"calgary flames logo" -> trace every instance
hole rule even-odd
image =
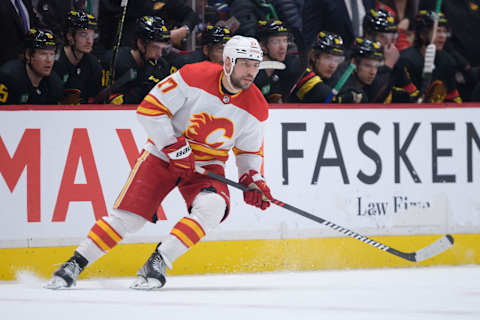
[[[226,118],[217,118],[204,112],[199,114],[193,114],[190,124],[185,131],[184,134],[187,138],[209,146],[215,149],[220,148],[225,142],[233,137],[234,127],[233,122]]]

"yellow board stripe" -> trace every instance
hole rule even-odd
[[[117,199],[114,205],[115,210],[116,209],[120,203],[123,198],[133,179],[140,165],[145,159],[149,154],[149,152],[145,151],[144,151],[137,161],[129,176],[129,177],[125,185]]]
[[[480,265],[480,234],[453,234],[455,242],[452,248],[433,258],[417,263],[406,261],[367,245],[355,239],[339,237],[331,238],[317,238],[258,240],[199,241],[194,248],[175,262],[175,269],[167,271],[168,275],[204,274],[209,273],[236,273],[296,270],[312,270],[385,268],[467,265]],[[53,246],[47,247],[13,248],[0,248],[0,280],[15,280],[17,272],[27,270],[44,279],[49,279],[56,268],[54,264],[69,258],[77,246]],[[129,277],[137,272],[139,263],[151,254],[153,243],[138,243],[134,244],[119,244],[106,255],[84,270],[80,275],[80,279],[95,277]],[[405,252],[411,252],[423,247],[438,239],[441,235],[406,235],[402,236],[375,236],[374,239]],[[324,258],[327,253],[336,253],[328,255],[328,259]],[[209,259],[207,264],[205,260],[207,255]]]
[[[92,231],[90,231],[88,235],[103,251],[109,251],[111,248],[96,234]]]
[[[306,93],[307,93],[317,84],[321,82],[323,82],[320,77],[316,76],[315,76],[310,79],[298,90],[297,95],[300,100],[303,100],[304,97]]]
[[[193,246],[194,244],[184,233],[177,229],[172,229],[171,234],[175,235],[176,236],[189,248]]]
[[[97,225],[101,228],[116,242],[118,242],[122,240],[122,238],[113,230],[112,230],[110,226],[105,223],[102,219],[100,219],[97,221]]]
[[[205,234],[202,228],[194,221],[190,219],[184,218],[179,222],[189,226],[198,236],[200,238],[201,238],[206,235]]]

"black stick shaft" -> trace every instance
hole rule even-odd
[[[110,68],[110,73],[107,79],[106,87],[110,86],[113,82],[115,78],[115,70],[118,51],[120,46],[123,33],[123,29],[127,8],[128,4],[128,0],[122,0],[121,5],[123,9],[121,18],[118,25],[117,34],[117,40],[113,50],[112,58]]]
[[[272,203],[304,217],[324,225],[355,239],[359,240],[380,250],[388,252],[398,257],[415,262],[416,260],[415,253],[406,253],[399,251],[381,243],[343,227],[307,212],[287,203],[274,199]],[[196,168],[198,173],[203,174],[241,190],[244,191],[248,190],[248,187],[216,174],[199,167]]]

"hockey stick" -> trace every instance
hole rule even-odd
[[[324,103],[329,104],[333,98],[333,97],[337,95],[342,88],[343,86],[350,76],[355,68],[355,66],[352,62],[345,71],[327,98]]]
[[[436,47],[434,43],[433,43],[436,37],[439,20],[439,16],[442,4],[442,0],[437,0],[435,10],[435,17],[431,39],[430,44],[426,47],[424,64],[423,75],[420,91],[420,94],[417,103],[423,103],[425,96],[426,91],[431,82],[434,67],[434,63],[436,52]]]
[[[452,247],[454,240],[452,236],[448,234],[442,237],[424,248],[414,252],[408,253],[400,251],[343,227],[319,217],[276,199],[271,202],[276,205],[298,214],[306,218],[314,221],[331,228],[348,236],[361,241],[367,244],[406,260],[413,262],[420,262],[437,255]],[[248,190],[248,187],[206,170],[196,165],[196,172],[234,187],[243,191]]]
[[[269,60],[265,61],[261,61],[260,64],[259,68],[260,70],[265,69],[269,69],[284,70],[286,67],[284,63],[279,61]]]
[[[121,5],[122,9],[123,9],[121,18],[118,25],[117,34],[117,40],[115,45],[113,49],[113,53],[110,68],[110,72],[107,78],[106,85],[104,86],[108,87],[114,82],[115,76],[115,69],[118,51],[119,49],[123,33],[123,28],[127,10],[128,2],[128,0],[122,0]]]

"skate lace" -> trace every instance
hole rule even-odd
[[[156,253],[152,258],[152,267],[155,271],[160,273],[164,273],[165,265],[163,259],[159,253]]]
[[[66,274],[72,278],[72,279],[76,279],[78,276],[81,270],[80,271],[80,266],[74,261],[68,261],[63,264],[63,268]]]

